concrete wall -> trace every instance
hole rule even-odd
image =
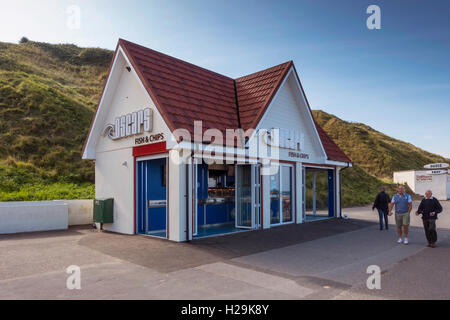
[[[66,200],[64,201],[68,206],[68,220],[69,226],[86,225],[93,224],[93,200]]]
[[[0,203],[0,234],[6,234],[41,231],[60,230],[64,230],[68,228],[68,204],[63,201],[46,201],[44,202],[10,202]]]
[[[67,229],[68,226],[83,225],[88,225],[93,223],[93,200],[65,200],[63,201],[46,201],[24,202],[8,202],[0,203],[0,234],[6,234],[26,232],[61,230]]]

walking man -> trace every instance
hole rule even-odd
[[[438,218],[438,214],[442,212],[442,207],[438,200],[432,196],[432,192],[433,191],[429,190],[425,192],[425,197],[420,204],[418,210],[415,214],[418,216],[422,214],[423,223],[426,237],[428,241],[428,247],[434,248],[437,241],[436,221]]]
[[[380,189],[380,193],[377,195],[375,200],[373,206],[372,210],[377,209],[379,214],[380,228],[381,231],[384,228],[383,221],[385,225],[385,229],[387,230],[389,229],[388,214],[388,210],[389,204],[391,200],[389,196],[385,191],[385,187],[381,187]]]
[[[405,245],[409,243],[408,239],[410,220],[410,214],[412,210],[412,200],[411,196],[406,193],[404,186],[399,186],[397,191],[399,192],[393,197],[391,202],[389,206],[389,216],[393,215],[392,214],[392,210],[395,205],[395,219],[397,227],[398,236],[399,236],[398,242],[399,244],[403,242]],[[404,238],[402,237],[404,233]]]

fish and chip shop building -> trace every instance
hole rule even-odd
[[[315,121],[295,68],[292,61],[236,79],[230,78],[130,42],[120,39],[112,61],[108,77],[83,150],[83,159],[95,160],[96,198],[114,198],[114,223],[104,224],[104,229],[117,233],[149,235],[180,242],[202,237],[252,230],[272,228],[280,225],[305,223],[312,220],[339,217],[341,213],[341,170],[351,166],[351,161]]]

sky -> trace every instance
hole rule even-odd
[[[391,136],[411,143],[424,149],[450,158],[450,1],[424,0],[338,0],[255,1],[151,0],[146,1],[84,0],[37,1],[29,0],[0,0],[0,41],[17,43],[23,35],[31,40],[53,43],[72,43],[85,47],[98,47],[115,49],[119,37],[129,40],[231,77],[237,77],[258,71],[293,59],[312,108],[326,111],[348,121],[361,122]],[[381,29],[369,29],[366,22],[370,15],[366,11],[371,4],[379,6],[381,13]]]

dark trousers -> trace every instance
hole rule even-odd
[[[389,228],[389,224],[388,222],[389,218],[387,210],[379,209],[378,209],[380,225],[380,229],[382,230],[384,226],[383,222],[384,224],[385,222],[385,227],[387,231]]]
[[[431,219],[426,219],[428,220],[423,220],[423,223],[426,237],[429,243],[436,243],[437,241],[436,221],[437,220]]]

